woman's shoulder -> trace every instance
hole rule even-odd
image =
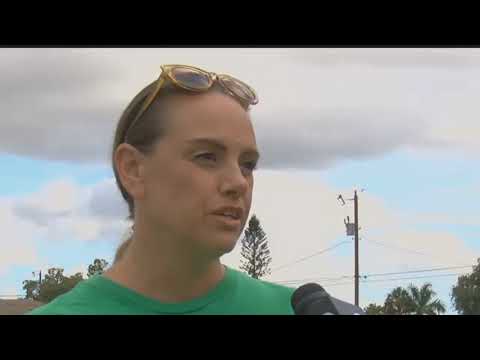
[[[27,313],[26,315],[68,315],[83,314],[82,312],[78,311],[73,307],[69,303],[69,301],[64,301],[70,297],[70,293],[67,293],[58,297],[52,301],[33,310]]]
[[[67,293],[59,296],[50,302],[35,309],[27,313],[26,315],[76,315],[85,314],[85,304],[80,305],[75,301],[76,296],[71,291]]]
[[[291,304],[291,297],[295,289],[268,281],[252,278],[247,274],[233,269],[231,270],[236,278],[236,291],[237,297],[245,309],[245,313],[266,314],[276,314],[293,315],[293,310]]]
[[[286,296],[290,298],[293,293],[296,289],[275,283],[265,280],[252,278],[252,277],[245,273],[234,269],[230,269],[230,271],[234,272],[238,280],[239,285],[252,291],[256,291],[264,293],[270,293],[271,295],[282,296]]]
[[[102,296],[100,296],[98,289],[95,285],[97,278],[92,278],[81,282],[74,288],[66,293],[59,296],[50,302],[31,311],[26,315],[86,315],[95,313],[102,304]]]

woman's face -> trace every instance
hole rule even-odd
[[[254,132],[248,113],[231,97],[220,93],[211,92],[198,95],[180,95],[172,98],[166,114],[168,119],[165,129],[165,134],[155,146],[153,153],[145,161],[144,194],[141,205],[152,226],[176,241],[184,242],[180,245],[204,252],[209,255],[220,256],[232,250],[244,227],[250,210],[254,181],[252,171],[258,160],[258,154]]]

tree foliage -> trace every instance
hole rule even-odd
[[[254,214],[249,221],[248,227],[244,232],[244,236],[241,241],[242,245],[241,253],[242,259],[240,268],[246,272],[252,277],[257,279],[271,273],[269,266],[271,262],[270,251],[268,247],[267,237],[261,226],[257,217]]]
[[[452,303],[457,312],[462,315],[480,315],[480,258],[478,258],[476,266],[473,266],[473,271],[469,274],[460,276],[457,281],[457,284],[452,289],[451,297]]]

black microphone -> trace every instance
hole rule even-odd
[[[293,308],[296,315],[363,315],[365,314],[363,310],[357,306],[348,303],[332,297],[325,291],[323,287],[315,283],[309,283],[299,287],[293,294],[291,300],[292,309]]]

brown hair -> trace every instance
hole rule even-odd
[[[168,101],[172,96],[180,94],[195,96],[195,93],[185,90],[170,83],[166,83],[159,92],[157,96],[146,112],[141,116],[131,128],[129,128],[146,99],[154,90],[156,85],[156,80],[141,90],[130,102],[122,114],[118,122],[115,132],[111,157],[112,165],[117,185],[123,197],[127,203],[129,212],[128,220],[134,220],[134,204],[133,200],[122,184],[117,171],[114,158],[117,147],[121,144],[125,142],[133,146],[138,150],[145,154],[151,152],[156,142],[164,135],[166,124]],[[123,242],[117,250],[115,257],[114,263],[122,256],[131,240],[131,235],[127,240]],[[215,83],[208,91],[212,91],[221,92],[227,94],[223,87]],[[233,98],[238,101],[243,108],[248,111],[249,105],[237,98]],[[158,107],[163,111],[157,111]],[[128,142],[126,139],[128,130]]]

